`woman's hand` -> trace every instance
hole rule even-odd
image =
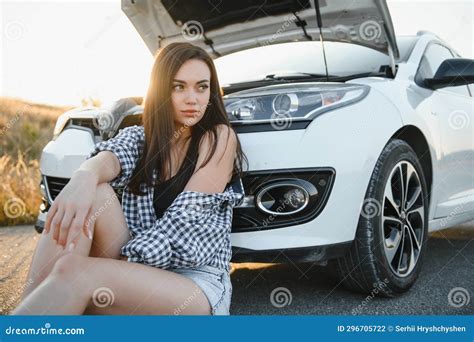
[[[72,244],[72,249],[76,245],[82,231],[91,240],[92,236],[93,223],[90,222],[92,208],[98,183],[98,176],[88,170],[78,170],[59,194],[54,201],[48,213],[44,228],[45,234],[52,230],[53,234],[53,239],[64,248],[67,241],[70,240]]]

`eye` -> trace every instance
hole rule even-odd
[[[173,84],[173,90],[177,91],[180,90],[184,89],[183,85],[179,84],[175,84],[174,86]]]
[[[201,85],[199,86],[199,90],[204,91],[210,87],[206,84]]]

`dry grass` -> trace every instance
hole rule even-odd
[[[0,173],[2,181],[0,183],[0,225],[6,225],[29,224],[35,222],[41,202],[41,197],[39,189],[40,174],[38,160],[25,161],[20,153],[15,161],[10,155],[0,156]]]
[[[30,224],[35,222],[41,200],[39,185],[40,177],[39,160],[43,147],[51,140],[56,118],[71,107],[61,107],[32,103],[18,99],[0,98],[0,176],[1,180],[0,187],[0,225]]]
[[[33,103],[17,99],[7,98],[0,98],[0,134],[1,140],[0,147],[2,155],[6,154],[11,156],[16,159],[19,152],[27,160],[35,160],[39,159],[42,150],[46,143],[51,140],[55,123],[58,116],[71,107],[58,107],[47,105]]]

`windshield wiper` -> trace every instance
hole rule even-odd
[[[264,79],[269,80],[267,79],[276,80],[287,80],[294,79],[315,78],[326,78],[326,74],[319,74],[303,72],[289,72],[287,73],[278,73],[270,74],[266,75]],[[329,75],[329,77],[337,77],[333,75]]]
[[[366,72],[364,73],[360,73],[343,76],[339,77],[339,79],[344,80],[349,80],[358,78],[373,77],[389,77],[386,72]]]
[[[276,84],[282,84],[292,82],[297,82],[326,81],[327,79],[325,74],[298,73],[290,73],[292,74],[284,76],[279,74],[271,74],[262,79],[251,80],[247,81],[242,81],[225,85],[223,88],[225,94],[229,94],[235,92],[252,88]],[[339,76],[328,75],[330,80],[337,79]]]

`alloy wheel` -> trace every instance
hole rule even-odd
[[[425,207],[420,178],[413,165],[407,161],[400,161],[392,170],[385,186],[383,201],[382,206],[383,210],[382,219],[382,230],[385,256],[392,271],[399,277],[405,277],[411,274],[418,261],[423,242],[424,221]]]

